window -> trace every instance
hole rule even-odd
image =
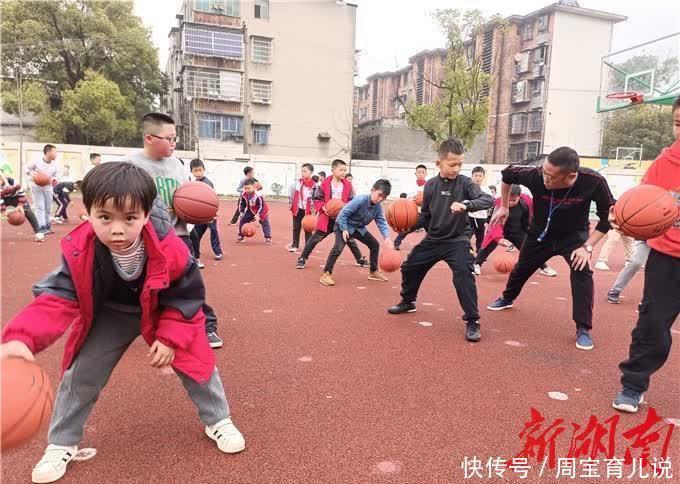
[[[532,39],[533,37],[533,23],[529,22],[520,26],[520,36],[522,41],[526,41]]]
[[[269,20],[269,0],[255,0],[254,5],[254,17],[257,19]]]
[[[200,11],[214,14],[218,14],[238,17],[240,14],[240,0],[195,0],[194,5],[194,9]]]
[[[231,139],[235,136],[242,136],[242,118],[237,116],[231,116],[206,113],[198,113],[198,126],[200,138],[209,138],[221,140]]]
[[[543,15],[537,19],[537,31],[540,33],[544,32],[548,30],[548,17],[547,15]]]
[[[519,73],[523,73],[529,71],[529,52],[525,52],[521,53],[515,54],[516,72]]]
[[[211,99],[239,102],[242,100],[242,78],[240,72],[232,71],[223,71],[207,69],[194,69],[189,69],[186,82],[187,90],[187,95]]]
[[[510,162],[518,162],[523,160],[525,156],[525,143],[519,143],[517,144],[511,144],[510,149]]]
[[[206,27],[186,26],[185,49],[188,54],[194,54],[205,55],[235,59],[242,59],[243,55],[243,36],[241,31]]]
[[[269,81],[255,80],[251,80],[251,100],[254,102],[267,104],[271,103],[272,93],[272,83]]]
[[[272,39],[261,37],[252,37],[252,58],[253,62],[262,63],[270,63],[272,55]]]
[[[542,128],[542,110],[532,111],[529,115],[528,128],[529,132],[540,132]]]
[[[525,134],[527,129],[527,113],[516,113],[511,115],[510,120],[511,125],[510,128],[511,129],[510,134]]]
[[[525,102],[530,100],[527,95],[528,93],[528,81],[524,80],[525,81],[519,81],[513,84],[513,91],[512,102],[515,103]]]
[[[544,79],[534,79],[532,83],[533,83],[533,97],[538,97],[542,96],[544,83]]]
[[[543,45],[534,50],[534,62],[537,64],[544,64],[546,59],[547,46]]]
[[[539,151],[540,143],[536,141],[537,142],[531,142],[527,143],[527,148],[526,157],[529,158],[533,158],[539,155]]]
[[[270,127],[269,125],[259,124],[253,124],[253,139],[255,144],[260,145],[264,145],[268,144],[268,140]]]
[[[359,119],[360,121],[364,121],[367,119],[368,115],[367,108],[365,107],[360,109],[360,114]]]

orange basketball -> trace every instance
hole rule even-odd
[[[506,251],[500,251],[495,254],[493,258],[493,264],[496,271],[500,273],[505,274],[511,272],[515,266],[516,262],[515,256],[511,253]]]
[[[206,224],[212,222],[217,213],[219,206],[219,200],[213,188],[204,182],[194,181],[184,183],[175,190],[173,197],[173,207],[175,212],[180,219],[192,224]]]
[[[628,190],[619,198],[614,207],[614,213],[617,224],[626,235],[643,240],[654,238],[664,234],[680,216],[677,202],[667,190],[654,185],[643,184]]]
[[[257,226],[255,222],[251,222],[243,225],[241,229],[241,233],[246,237],[254,237],[257,231]]]
[[[382,271],[387,272],[393,272],[399,269],[402,265],[403,259],[399,252],[393,249],[385,248],[380,250],[379,259],[379,266]]]
[[[260,191],[263,188],[261,183],[256,181],[254,184],[254,187],[256,191]]]
[[[38,186],[46,186],[50,184],[50,177],[44,173],[40,172],[36,172],[36,173],[33,178],[33,183],[34,183]]]
[[[388,208],[386,217],[389,225],[397,232],[402,232],[408,230],[416,223],[418,215],[418,210],[416,204],[413,200],[400,198],[394,201]]]
[[[2,445],[4,451],[22,444],[30,440],[50,419],[53,407],[53,392],[47,375],[42,368],[35,363],[19,357],[10,357],[2,360],[0,372],[2,426]]]
[[[316,226],[317,220],[316,216],[309,214],[304,216],[301,223],[303,228],[304,232],[309,233],[313,232],[315,230]]]
[[[423,191],[418,191],[414,198],[414,201],[418,207],[422,206],[423,196]]]
[[[25,221],[25,216],[23,212],[18,210],[13,210],[15,211],[8,212],[7,217],[8,223],[11,225],[17,226],[22,225]]]
[[[333,198],[326,202],[324,206],[326,210],[326,212],[330,218],[336,218],[344,206],[346,204],[342,200]]]

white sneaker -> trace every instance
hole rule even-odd
[[[236,453],[245,449],[245,441],[243,436],[231,421],[231,418],[227,418],[212,426],[206,426],[205,431],[206,435],[216,442],[220,451],[227,453]]]
[[[600,270],[609,271],[610,269],[608,265],[603,261],[597,261],[595,265],[595,268]]]
[[[546,269],[541,269],[540,272],[543,275],[549,277],[554,277],[558,275],[558,273],[553,269],[549,267],[544,268]]]
[[[297,253],[298,251],[299,250],[291,245],[293,244],[290,244],[286,245],[286,250],[287,250],[292,253]]]
[[[45,238],[45,235],[41,232],[39,232],[35,234],[35,241],[38,242],[44,242]]]
[[[201,259],[196,259],[197,267],[200,269],[202,269],[206,266],[199,260]]]
[[[37,463],[32,472],[32,483],[50,483],[58,480],[66,474],[67,465],[76,455],[78,450],[77,446],[61,446],[49,444],[41,460]]]
[[[478,264],[474,264],[474,274],[478,276],[482,275],[481,274],[481,266]]]

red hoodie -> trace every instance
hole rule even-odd
[[[680,258],[680,141],[677,141],[669,147],[665,148],[648,169],[642,179],[641,183],[656,185],[668,190],[678,201],[678,218],[673,226],[666,233],[659,237],[648,240],[648,245],[658,251],[665,254],[673,257]]]

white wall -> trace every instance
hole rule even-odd
[[[545,134],[543,152],[548,153],[560,146],[571,146],[582,156],[599,156],[601,129],[600,118],[596,111],[596,104],[600,82],[601,58],[609,53],[612,25],[610,21],[557,11],[555,15],[553,39],[549,62],[550,66],[547,93]]]

